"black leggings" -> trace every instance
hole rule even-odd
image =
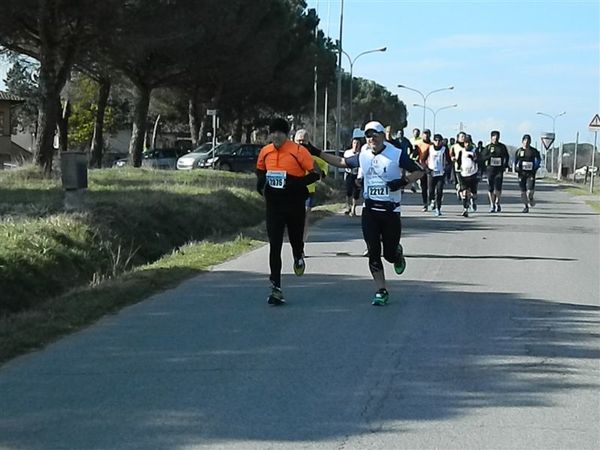
[[[428,174],[428,184],[429,200],[429,204],[435,200],[435,206],[437,209],[441,209],[442,203],[444,185],[445,179],[445,175],[435,176],[432,174]]]
[[[303,198],[292,198],[285,201],[267,201],[266,206],[266,224],[270,247],[269,257],[270,271],[270,280],[276,287],[281,287],[281,270],[282,266],[281,253],[283,242],[285,228],[287,227],[289,241],[292,248],[293,258],[298,259],[303,255],[304,247],[303,237],[305,217],[305,203]]]
[[[422,197],[423,206],[427,206],[428,204],[428,178],[427,174],[424,174],[420,180],[421,191]]]
[[[381,258],[382,244],[383,242],[383,256],[388,262],[393,263],[397,261],[398,255],[398,246],[400,242],[401,232],[401,224],[400,213],[373,211],[365,207],[362,212],[362,224],[363,236],[368,248],[369,260],[369,266],[372,273],[383,270],[383,266]]]

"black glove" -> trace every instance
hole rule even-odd
[[[256,172],[257,178],[257,183],[256,188],[258,193],[262,196],[264,195],[264,190],[266,182],[266,172],[261,170],[257,170]]]
[[[309,172],[308,174],[303,177],[304,183],[307,185],[309,185],[319,181],[320,177],[320,175],[316,172]]]
[[[395,179],[387,183],[387,185],[392,192],[396,191],[404,187],[409,183],[404,175],[403,177],[399,179]]]
[[[304,144],[305,148],[309,151],[312,156],[315,156],[320,157],[322,151],[313,145],[309,143],[310,144]]]

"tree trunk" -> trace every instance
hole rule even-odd
[[[204,140],[204,136],[205,137],[208,130],[206,129],[208,129],[212,130],[211,126],[212,126],[210,121],[211,117],[205,115],[201,115],[199,116],[199,120],[200,126],[198,132],[198,139],[201,144]],[[202,107],[200,111],[205,112],[207,108],[205,103],[202,103]]]
[[[235,142],[241,142],[242,138],[243,130],[243,123],[242,114],[239,114],[237,120],[236,118],[235,125],[234,134],[233,138]]]
[[[91,152],[90,167],[101,168],[104,148],[103,131],[105,113],[110,93],[111,83],[109,79],[103,79],[105,78],[99,80],[99,88],[97,104],[97,111],[95,119],[94,129],[91,146]]]
[[[131,164],[135,167],[141,167],[143,146],[146,133],[147,119],[147,115],[149,106],[151,90],[149,87],[140,84],[136,84],[135,91],[134,117],[133,119],[132,134],[129,147],[129,156]]]
[[[188,113],[190,133],[192,144],[194,148],[199,145],[200,133],[198,122],[197,96],[195,91],[190,97],[188,101]]]
[[[253,125],[251,124],[246,124],[245,131],[245,135],[246,143],[253,143],[252,140]]]
[[[68,100],[65,100],[64,105],[59,104],[57,108],[60,112],[57,118],[58,137],[59,147],[59,152],[64,152],[68,151],[68,124],[70,113],[70,104]]]
[[[161,115],[159,113],[155,121],[155,123],[153,129],[151,144],[150,148],[156,148],[156,142],[159,130],[160,122]]]
[[[40,56],[39,82],[39,91],[41,98],[38,116],[37,133],[34,151],[35,163],[41,167],[45,175],[51,174],[54,151],[53,146],[59,112],[60,94],[70,73],[77,50],[78,42],[76,38],[72,37],[65,42],[57,37],[59,27],[56,14],[58,6],[52,1],[38,2],[37,19],[39,26]],[[81,24],[76,22],[74,36],[78,36]]]
[[[57,82],[53,69],[41,64],[40,68],[39,83],[39,87],[41,95],[41,101],[38,114],[37,131],[34,153],[36,163],[43,171],[45,175],[49,175],[52,170],[52,164],[54,152],[54,138],[56,132],[60,99],[60,89],[57,89]]]

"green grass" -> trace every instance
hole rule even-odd
[[[27,170],[0,174],[0,261],[0,362],[44,345],[67,333],[77,330],[103,316],[172,286],[213,266],[259,245],[265,240],[263,200],[254,191],[255,176],[208,171],[197,171],[184,173],[141,170],[113,170],[91,171],[85,212],[68,212],[63,209],[63,193],[58,178],[47,180],[40,177],[36,170]],[[318,195],[321,201],[329,199],[339,200],[343,197],[330,181],[319,186]],[[316,220],[342,208],[338,203],[317,208],[311,218]]]
[[[571,195],[581,196],[585,197],[584,200],[591,208],[600,213],[600,194],[596,188],[594,193],[589,193],[589,185],[583,186],[570,185],[566,189]]]

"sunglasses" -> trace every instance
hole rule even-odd
[[[370,131],[365,132],[365,137],[368,138],[372,138],[379,134],[375,131],[374,131],[368,130]]]

